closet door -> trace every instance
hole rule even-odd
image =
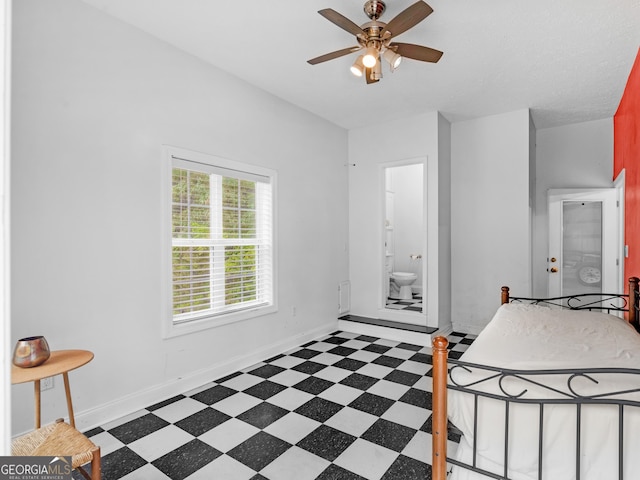
[[[550,190],[548,198],[549,214],[549,253],[547,270],[548,274],[549,297],[563,296],[581,293],[620,293],[619,277],[620,259],[618,259],[619,245],[619,225],[616,189],[612,188],[584,190]]]

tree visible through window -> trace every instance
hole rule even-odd
[[[272,304],[272,188],[269,177],[213,166],[174,160],[172,172],[172,271],[173,319],[177,322]]]

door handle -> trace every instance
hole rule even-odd
[[[558,268],[554,267],[551,267],[548,271],[552,273],[556,273],[558,272]]]

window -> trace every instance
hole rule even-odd
[[[271,171],[207,155],[170,149],[171,177],[170,187],[171,207],[171,320],[173,326],[205,323],[201,328],[274,311],[274,294],[273,195],[275,174]]]

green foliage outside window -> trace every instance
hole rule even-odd
[[[201,246],[173,246],[173,315],[203,310],[211,308],[213,285],[212,272],[215,248],[224,248],[224,304],[228,305],[257,300],[256,268],[257,256],[257,245],[230,245],[227,240],[256,238],[256,182],[227,177],[221,177],[221,199],[211,198],[211,178],[209,174],[174,168],[172,178],[172,234],[174,239],[205,239],[214,241]],[[216,214],[221,214],[222,233],[215,234]],[[225,245],[215,246],[215,239],[225,239]]]

